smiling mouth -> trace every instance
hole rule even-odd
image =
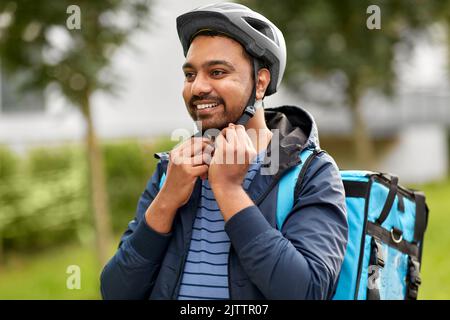
[[[215,107],[219,105],[218,103],[212,103],[210,104],[200,104],[196,106],[196,109],[199,110],[210,109]]]

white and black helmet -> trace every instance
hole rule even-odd
[[[284,38],[282,32],[270,21],[262,15],[240,4],[230,3],[219,3],[200,7],[181,15],[177,19],[177,29],[179,38],[186,56],[192,40],[199,31],[208,30],[219,32],[229,36],[240,43],[251,56],[263,62],[264,66],[269,69],[271,76],[271,80],[265,94],[268,96],[276,92],[281,82],[286,66],[286,47]]]

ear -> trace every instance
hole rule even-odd
[[[268,69],[267,68],[263,68],[258,71],[258,77],[256,87],[256,100],[260,100],[264,98],[265,92],[270,82],[270,73]]]

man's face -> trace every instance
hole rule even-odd
[[[242,46],[237,42],[229,38],[221,36],[204,36],[200,35],[195,38],[190,46],[183,69],[185,77],[183,96],[188,111],[194,121],[202,121],[202,131],[215,128],[220,130],[237,121],[250,97],[253,88],[252,69],[251,62],[244,55]]]

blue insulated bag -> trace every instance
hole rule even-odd
[[[417,299],[418,289],[421,283],[420,272],[424,233],[426,228],[428,217],[428,210],[423,193],[405,188],[399,185],[397,176],[367,171],[341,171],[341,176],[344,184],[346,196],[347,217],[349,228],[348,242],[346,252],[333,299],[342,300]],[[301,183],[307,167],[316,155],[325,151],[306,149],[300,153],[301,163],[285,174],[281,179],[278,192],[277,221],[277,228],[280,229],[294,204],[296,185]]]

